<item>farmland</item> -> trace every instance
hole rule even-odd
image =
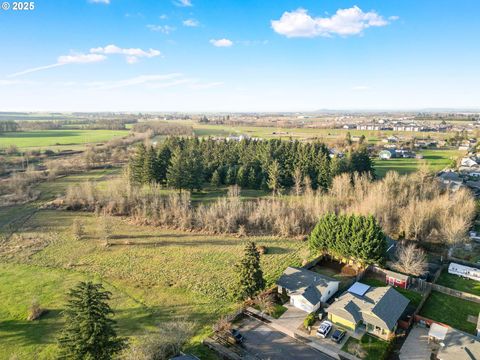
[[[65,190],[67,184],[90,180],[104,185],[115,172],[95,170],[86,173],[64,177],[52,182],[41,183],[44,196],[36,203],[2,209],[2,226],[0,230],[6,233],[13,230],[13,234],[0,253],[0,268],[4,277],[0,290],[0,299],[5,305],[0,313],[1,333],[7,340],[0,345],[0,359],[6,354],[15,354],[30,359],[35,353],[42,359],[51,359],[56,351],[55,338],[62,323],[61,311],[65,303],[65,292],[78,281],[88,279],[100,281],[113,293],[113,307],[116,311],[120,335],[130,336],[133,340],[159,323],[170,319],[185,318],[195,322],[196,335],[189,344],[189,350],[207,359],[214,357],[198,343],[210,330],[213,323],[220,315],[230,311],[238,305],[232,295],[235,285],[235,264],[241,253],[246,239],[233,236],[213,236],[134,225],[120,218],[114,218],[111,246],[104,247],[98,233],[98,219],[94,214],[41,209],[41,204]],[[253,239],[257,244],[266,246],[269,251],[261,259],[267,282],[271,283],[287,265],[299,265],[303,259],[309,256],[305,243],[288,239],[258,237]],[[42,306],[50,310],[45,317],[32,323],[25,320],[28,307],[33,298],[37,298]],[[75,217],[85,225],[85,237],[81,240],[73,240],[70,229]]]
[[[62,129],[58,130],[42,130],[15,132],[0,134],[0,149],[13,145],[25,150],[30,149],[62,149],[67,148],[71,149],[81,147],[87,144],[90,144],[107,141],[117,137],[122,137],[128,135],[129,130],[77,130]]]

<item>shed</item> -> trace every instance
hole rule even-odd
[[[480,269],[474,268],[451,262],[448,268],[448,273],[452,274],[466,278],[472,279],[473,280],[480,281]]]
[[[407,275],[388,270],[384,270],[386,277],[385,282],[389,285],[396,287],[404,288],[404,289],[408,288],[410,277]]]

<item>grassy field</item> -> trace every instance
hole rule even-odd
[[[351,337],[347,341],[343,346],[342,350],[347,352],[360,358],[366,360],[381,360],[386,358],[388,349],[389,347],[389,343],[367,334],[365,334],[360,341]]]
[[[400,158],[385,160],[375,159],[374,164],[376,173],[379,178],[382,178],[389,171],[395,171],[401,174],[408,174],[416,171],[422,162],[426,162],[432,171],[439,171],[450,165],[452,161],[466,152],[456,150],[422,150],[418,152],[424,156],[423,160],[418,159]]]
[[[246,238],[230,236],[214,236],[134,225],[120,218],[113,218],[113,236],[110,247],[105,247],[99,237],[98,217],[90,213],[42,209],[41,204],[62,192],[71,184],[89,180],[107,186],[109,178],[115,174],[115,169],[93,171],[61,178],[56,181],[41,183],[42,198],[35,203],[0,209],[0,233],[13,234],[0,249],[0,271],[4,280],[0,286],[0,301],[5,304],[0,312],[0,359],[8,359],[7,354],[18,353],[21,358],[53,359],[56,349],[55,340],[62,323],[61,310],[64,306],[66,290],[82,279],[93,279],[103,282],[114,294],[114,301],[120,333],[134,339],[160,322],[178,318],[185,318],[194,322],[196,335],[189,343],[187,349],[205,359],[215,359],[213,355],[200,344],[201,340],[211,332],[211,325],[222,315],[235,309],[238,305],[231,295],[235,289],[236,275],[235,264],[241,256]],[[251,239],[269,249],[262,257],[262,265],[267,283],[272,284],[288,265],[299,265],[309,254],[304,242],[288,239],[259,237]],[[41,305],[51,310],[46,317],[32,323],[25,321],[26,309],[34,297],[38,298]],[[73,239],[70,229],[74,218],[80,219],[85,227],[85,238],[79,241]]]
[[[447,270],[444,270],[441,274],[436,283],[440,285],[461,291],[471,293],[480,296],[480,283],[477,281],[471,279],[463,278],[457,275],[449,274]]]
[[[46,149],[73,148],[76,146],[104,142],[116,137],[122,137],[129,134],[129,130],[63,130],[43,130],[16,132],[0,134],[0,148],[5,148],[11,145],[15,145],[20,149]]]
[[[480,308],[480,304],[464,300],[441,293],[433,291],[425,303],[420,313],[420,315],[443,323],[463,331],[473,334],[475,334],[476,324],[468,321],[467,319],[469,315],[475,317],[479,316]]]

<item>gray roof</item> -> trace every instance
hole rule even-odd
[[[179,355],[169,359],[170,360],[199,360],[199,358],[193,355],[187,354],[183,354]]]
[[[344,294],[328,308],[328,312],[357,324],[361,319],[364,323],[368,323],[384,329],[392,330],[408,305],[410,301],[390,286],[383,287],[371,288],[366,292],[364,296],[360,296],[347,292]]]
[[[444,346],[440,348],[437,355],[438,359],[443,360],[471,360],[480,359],[480,342],[473,336],[454,329],[450,328],[447,333],[443,342]]]
[[[300,294],[313,305],[317,305],[321,298],[323,289],[326,289],[331,282],[335,282],[339,283],[339,281],[324,275],[302,268],[288,267],[277,281],[277,285],[291,292],[296,292]]]

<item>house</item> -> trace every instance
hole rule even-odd
[[[356,282],[327,309],[329,320],[333,323],[353,331],[363,330],[376,336],[383,339],[389,339],[394,336],[398,321],[401,317],[408,306],[409,300],[393,288],[389,286],[383,287],[371,287],[362,283]]]
[[[448,273],[452,274],[466,278],[469,278],[473,280],[480,281],[480,269],[470,267],[455,263],[451,262],[448,268]]]
[[[464,187],[463,179],[462,179],[458,173],[451,171],[445,171],[438,174],[438,178],[442,185],[447,188],[451,189],[452,191],[456,191],[462,187]]]
[[[480,359],[480,342],[473,336],[452,328],[448,328],[434,323],[431,327],[429,333],[429,338],[441,345],[436,355],[436,359],[441,360],[467,360]]]
[[[322,303],[326,303],[330,298],[334,294],[338,291],[339,281],[309,270],[302,268],[288,267],[284,272],[277,282],[278,290],[279,293],[287,292],[285,293],[290,296],[290,303],[294,306],[309,313],[318,310]]]
[[[410,277],[407,275],[395,272],[388,270],[384,270],[384,271],[386,275],[386,283],[391,286],[398,287],[406,289],[409,285]]]

